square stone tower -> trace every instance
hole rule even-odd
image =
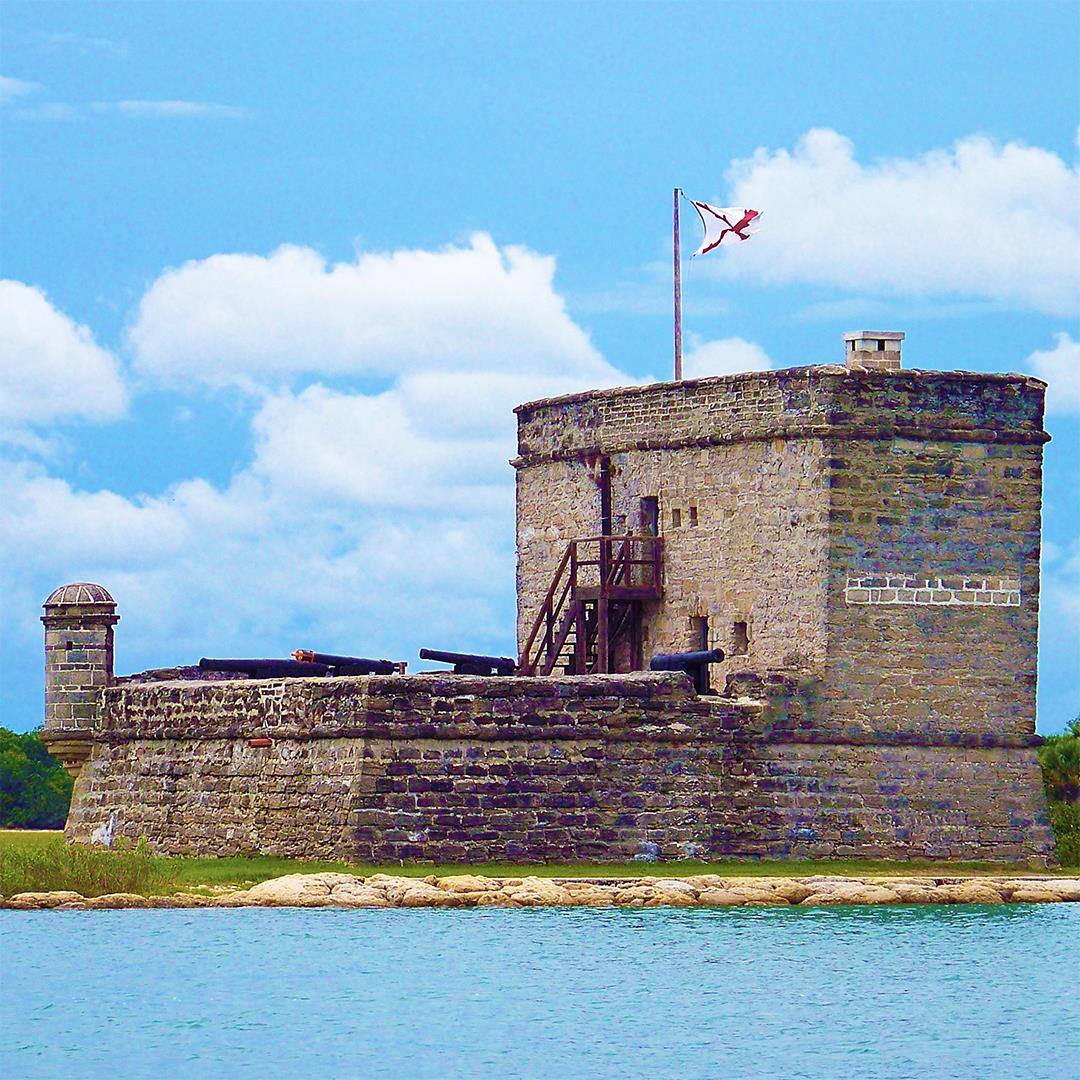
[[[845,365],[794,368],[586,393],[534,402],[518,408],[517,502],[519,641],[525,670],[625,670],[646,665],[652,653],[720,646],[728,658],[712,671],[713,686],[723,690],[727,676],[743,672],[795,674],[806,688],[812,724],[854,736],[952,733],[973,746],[982,735],[1033,736],[1039,572],[1044,383],[1022,375],[903,370],[900,333],[865,331],[845,336]],[[610,535],[604,572],[614,594],[655,555],[658,571],[653,592],[639,588],[612,602],[606,657],[595,648],[598,605],[587,588],[583,615],[564,614],[575,595],[569,567],[588,547],[575,539]]]

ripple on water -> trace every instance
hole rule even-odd
[[[1080,904],[779,909],[426,909],[403,910],[262,909],[0,912],[0,1075],[7,1077],[361,1077],[980,1077],[1076,1078],[1080,1023],[1075,986]]]

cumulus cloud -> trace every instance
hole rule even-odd
[[[41,84],[0,75],[0,104],[31,94],[42,89]]]
[[[280,652],[301,645],[414,659],[418,643],[514,651],[514,474],[507,461],[515,453],[514,405],[537,397],[633,381],[603,360],[554,288],[554,259],[478,236],[462,247],[361,255],[349,263],[330,265],[310,249],[282,248],[268,256],[220,255],[167,272],[149,287],[129,328],[128,341],[141,373],[188,390],[198,384],[236,384],[251,390],[251,459],[223,485],[189,480],[147,497],[124,497],[112,491],[84,491],[25,462],[0,472],[0,545],[15,552],[23,638],[28,642],[40,632],[34,618],[43,595],[65,579],[98,579],[116,594],[125,617],[118,645],[121,666],[176,662],[214,651]]]
[[[732,165],[725,204],[757,206],[766,211],[765,224],[753,242],[702,264],[702,272],[778,283],[805,282],[897,296],[940,296],[977,298],[1051,314],[1072,314],[1080,302],[1080,172],[1051,151],[1014,142],[999,145],[977,134],[913,159],[887,159],[868,164],[858,161],[852,141],[831,129],[812,129],[791,149],[761,149]]]
[[[1056,344],[1052,349],[1035,351],[1028,357],[1026,366],[1036,375],[1048,383],[1047,398],[1047,411],[1053,413],[1080,413],[1080,341],[1074,341],[1068,333],[1062,332],[1056,335]]]
[[[0,283],[0,424],[13,429],[60,420],[78,418],[102,421],[119,417],[125,410],[126,394],[119,363],[113,354],[96,343],[89,328],[77,324],[53,306],[41,290],[17,281],[3,279]]]
[[[691,348],[684,356],[683,369],[684,377],[690,379],[752,371],[767,370],[773,366],[772,361],[759,344],[737,337],[707,341],[692,336],[690,340]]]
[[[139,370],[165,380],[247,385],[283,380],[297,374],[387,376],[415,370],[480,370],[610,379],[616,374],[592,345],[587,334],[568,316],[563,299],[553,288],[555,260],[520,247],[498,248],[489,236],[478,234],[464,247],[359,254],[355,261],[331,264],[310,248],[286,246],[268,256],[223,253],[161,274],[143,297],[127,336]]]

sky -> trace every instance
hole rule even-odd
[[[23,731],[42,721],[42,602],[55,586],[80,579],[103,583],[118,600],[117,672],[193,662],[203,655],[282,656],[296,648],[414,660],[420,646],[514,654],[513,405],[549,394],[671,377],[671,189],[711,203],[763,209],[763,228],[751,242],[684,265],[686,375],[840,361],[844,330],[904,330],[905,367],[1028,372],[1048,381],[1038,730],[1051,734],[1080,712],[1080,500],[1076,499],[1080,448],[1080,8],[1074,3],[198,3],[0,2],[0,724]],[[684,255],[697,245],[693,214],[684,217]]]

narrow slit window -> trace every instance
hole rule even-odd
[[[647,496],[640,499],[639,513],[641,530],[647,535],[657,536],[659,532],[659,500],[657,496]]]
[[[690,651],[706,651],[709,647],[709,633],[708,618],[704,616],[690,616]]]
[[[698,524],[698,508],[692,505],[689,509],[689,523],[691,527],[696,527]]]
[[[675,507],[672,511],[672,528],[681,528],[682,520],[681,510]]]
[[[737,621],[733,624],[732,643],[732,655],[747,655],[749,643],[747,621]]]

